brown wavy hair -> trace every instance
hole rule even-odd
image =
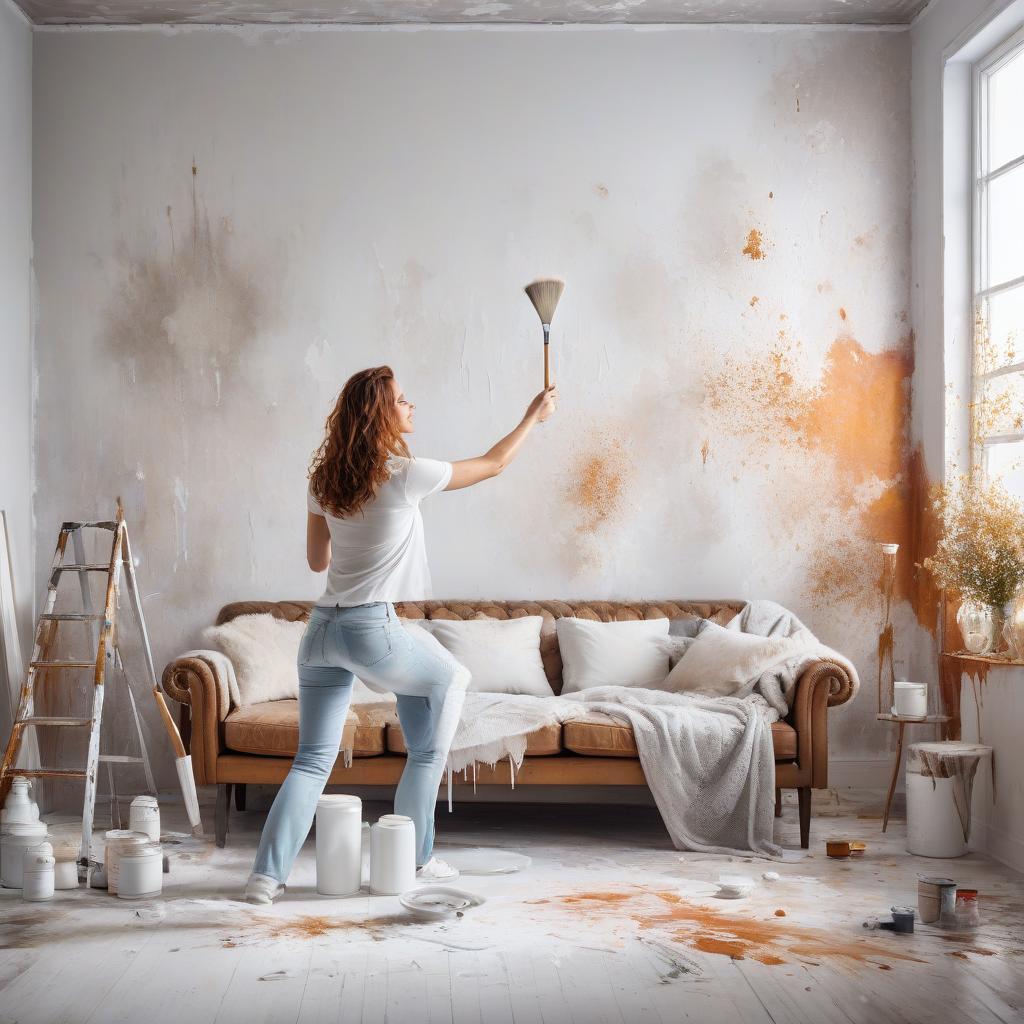
[[[390,367],[385,365],[362,370],[352,375],[345,384],[325,424],[325,438],[313,456],[309,473],[311,491],[324,511],[338,517],[354,516],[374,495],[377,487],[390,477],[385,464],[391,455],[412,457],[400,430],[391,384],[394,375]]]

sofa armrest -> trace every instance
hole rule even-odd
[[[838,662],[827,660],[818,660],[807,665],[799,677],[791,707],[790,719],[797,734],[797,761],[801,775],[807,780],[806,784],[815,788],[827,788],[828,770],[828,749],[827,712],[829,707],[838,706],[850,700],[855,692],[855,684],[846,669]]]
[[[210,662],[195,654],[176,658],[166,666],[162,678],[162,686],[167,696],[189,707],[192,726],[189,747],[197,784],[216,784],[216,762],[221,744],[221,724],[228,715],[231,705],[227,682]]]

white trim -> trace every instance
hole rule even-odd
[[[1024,440],[1024,432],[995,435],[990,435],[982,439],[982,444],[984,447],[1001,444],[1014,443]]]
[[[510,32],[559,31],[626,31],[635,33],[716,30],[768,33],[800,30],[812,32],[901,33],[909,31],[911,24],[826,24],[743,22],[637,23],[532,23],[518,22],[400,23],[396,22],[365,24],[321,22],[282,23],[276,22],[218,23],[190,23],[110,24],[31,24],[34,32],[55,33],[78,32],[156,32],[167,34],[213,31],[242,33],[343,32],[413,32],[506,31]]]
[[[1024,284],[1024,275],[1023,275],[984,289],[980,289],[977,293],[978,297],[987,298],[993,295],[1010,290]]]

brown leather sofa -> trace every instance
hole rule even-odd
[[[184,657],[172,661],[163,672],[163,688],[170,697],[182,703],[182,725],[199,785],[217,785],[216,845],[225,846],[232,790],[237,808],[244,809],[246,784],[280,784],[288,772],[298,739],[298,701],[284,700],[232,708],[226,684],[202,658]],[[516,776],[516,785],[646,785],[630,727],[594,712],[581,712],[580,719],[544,728],[529,736],[525,761]],[[826,788],[828,768],[827,708],[847,702],[852,693],[852,683],[842,666],[828,660],[809,665],[799,680],[789,717],[771,726],[776,759],[777,815],[781,810],[781,789],[797,788],[802,847],[808,848],[812,789]],[[481,613],[499,619],[542,614],[541,656],[555,694],[561,690],[561,663],[553,620],[567,615],[603,621],[659,618],[707,618],[725,624],[743,605],[737,601],[452,601],[395,604],[401,618],[468,619]],[[329,779],[329,785],[390,785],[398,782],[405,760],[402,732],[392,704],[367,704],[352,707],[342,747],[352,746],[353,758],[348,768],[340,755]],[[218,625],[242,614],[267,613],[293,621],[308,618],[311,602],[235,602],[220,609]],[[511,781],[509,768],[500,764],[493,770],[481,765],[477,772],[477,787],[492,787],[496,800]]]

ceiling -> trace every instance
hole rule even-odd
[[[332,0],[78,0],[15,0],[34,23],[41,25],[90,24],[128,25],[147,24],[498,24],[617,24],[738,23],[791,24],[907,24],[928,0]]]

